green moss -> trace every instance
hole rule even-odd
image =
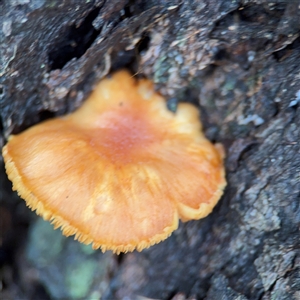
[[[53,0],[48,2],[47,3],[47,7],[50,8],[56,8],[57,6],[57,1]]]
[[[92,247],[92,245],[79,244],[80,249],[82,252],[83,253],[87,255],[90,255],[94,253],[95,251]]]
[[[30,233],[30,239],[27,248],[27,256],[31,261],[35,261],[37,263],[41,266],[45,266],[51,264],[52,261],[56,260],[58,256],[61,252],[63,247],[63,243],[67,239],[62,235],[60,230],[53,230],[53,225],[47,222],[40,218],[39,217],[34,224],[32,229]]]
[[[232,77],[228,77],[225,83],[222,88],[223,89],[225,89],[225,91],[231,91],[235,89],[237,83],[236,78]]]
[[[167,80],[167,71],[170,67],[168,63],[167,62],[167,56],[165,55],[161,55],[156,61],[153,67],[154,71],[154,77],[153,79],[155,83],[165,83]]]
[[[84,260],[86,261],[76,262],[67,266],[66,274],[65,283],[67,287],[71,298],[74,299],[85,298],[87,295],[93,282],[94,275],[97,265],[94,260]]]

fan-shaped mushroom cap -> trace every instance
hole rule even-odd
[[[10,138],[3,150],[3,154],[9,179],[13,182],[13,187],[26,202],[29,207],[61,229],[66,236],[75,235],[75,238],[84,243],[93,243],[93,247],[104,250],[112,250],[117,253],[144,249],[167,238],[178,226],[179,217],[184,221],[202,218],[209,214],[221,196],[225,185],[222,151],[209,142],[202,133],[197,109],[189,103],[179,104],[176,115],[167,110],[165,100],[153,90],[152,82],[145,80],[136,81],[126,71],[120,71],[111,77],[101,81],[81,108],[69,115],[44,122]]]

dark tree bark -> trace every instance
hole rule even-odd
[[[71,298],[136,299],[208,299],[300,299],[300,110],[300,1],[239,0],[157,1],[58,1],[5,0],[0,2],[0,52],[0,112],[2,123],[0,143],[4,144],[7,137],[47,118],[72,111],[82,103],[96,82],[111,71],[124,67],[130,68],[134,73],[153,79],[159,92],[167,97],[169,106],[175,110],[177,101],[189,101],[199,106],[206,135],[213,141],[224,143],[227,152],[226,163],[228,185],[223,197],[211,215],[202,220],[185,223],[167,240],[140,253],[135,252],[118,256],[91,251],[71,239],[65,239],[55,230],[32,215],[12,192],[4,171],[0,175],[1,181],[0,204],[1,234],[0,238],[2,295],[9,299],[17,298],[28,299],[42,295],[51,299]],[[15,276],[8,276],[8,268]],[[30,224],[29,235],[25,235]]]

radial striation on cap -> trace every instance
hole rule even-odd
[[[32,210],[54,224],[55,228],[60,227],[66,236],[73,235],[82,243],[92,243],[95,249],[111,250],[117,253],[144,249],[165,239],[177,228],[179,219],[183,221],[203,218],[209,214],[220,198],[226,185],[224,168],[222,147],[213,144],[206,139],[202,132],[197,108],[188,103],[180,103],[175,114],[167,110],[164,98],[154,91],[153,84],[148,80],[135,80],[127,71],[119,71],[112,76],[101,81],[80,109],[64,117],[53,119],[32,127],[20,134],[11,136],[3,151],[6,169],[9,178],[13,183],[13,187]]]

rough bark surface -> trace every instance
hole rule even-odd
[[[300,299],[300,63],[300,1],[229,0],[169,1],[61,1],[5,0],[0,2],[0,113],[2,121],[0,144],[4,143],[9,134],[18,132],[49,117],[72,111],[81,104],[95,82],[113,70],[124,67],[153,79],[157,88],[168,100],[168,107],[175,111],[177,101],[189,101],[199,106],[206,134],[212,141],[224,143],[227,152],[226,163],[228,186],[222,199],[211,215],[202,220],[185,223],[166,241],[140,253],[135,252],[117,257],[110,253],[102,254],[63,237],[48,224],[36,219],[11,190],[4,171],[1,171],[0,210],[1,233],[0,238],[0,277],[2,289],[0,295],[6,299],[63,299],[100,299],[231,299]]]

